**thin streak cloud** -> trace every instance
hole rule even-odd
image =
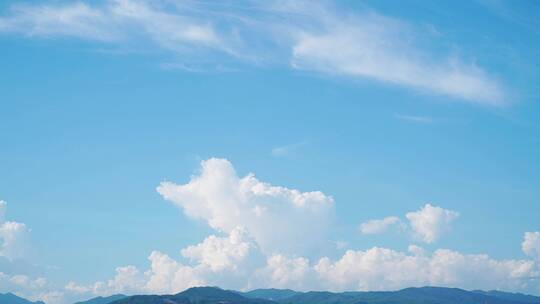
[[[170,53],[181,59],[180,67],[191,66],[193,70],[200,70],[193,65],[200,63],[206,66],[220,66],[224,64],[262,66],[280,66],[287,65],[292,69],[375,81],[390,85],[395,85],[471,103],[499,107],[507,104],[507,93],[504,85],[489,71],[469,60],[454,56],[436,55],[418,45],[412,37],[419,36],[430,37],[425,27],[416,27],[404,21],[371,12],[345,12],[331,5],[289,1],[249,2],[237,5],[179,1],[110,0],[102,2],[68,2],[49,5],[31,2],[11,6],[0,16],[0,33],[12,33],[34,38],[62,37],[89,40],[121,48],[149,48]]]

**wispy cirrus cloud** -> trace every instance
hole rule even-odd
[[[430,124],[434,122],[434,119],[430,117],[425,116],[411,115],[410,115],[395,113],[394,116],[397,119],[410,122],[417,123]]]
[[[288,65],[294,69],[358,79],[372,80],[391,85],[395,85],[478,104],[500,106],[507,103],[506,91],[503,84],[493,75],[475,63],[453,55],[437,55],[415,43],[414,37],[431,35],[425,28],[417,28],[405,21],[388,17],[372,12],[347,12],[328,2],[279,1],[223,3],[185,1],[106,0],[93,2],[60,2],[52,4],[29,2],[11,6],[0,18],[0,32],[21,34],[30,37],[68,37],[100,42],[126,48],[153,48],[175,54],[181,62],[178,66],[192,66],[202,62],[211,62],[215,66],[227,63],[262,65]]]
[[[395,20],[375,15],[366,15],[361,17],[353,17],[342,19],[335,18],[325,29],[317,33],[309,32],[302,33],[293,47],[292,66],[298,69],[311,70],[350,77],[372,79],[385,83],[414,88],[421,91],[450,96],[471,102],[497,106],[504,104],[505,94],[500,84],[490,75],[478,66],[464,62],[460,59],[454,57],[440,58],[431,58],[420,49],[409,43],[404,39],[399,38],[400,33],[407,36],[408,29]]]
[[[272,156],[277,157],[283,157],[289,155],[295,151],[307,145],[309,143],[306,141],[300,141],[302,142],[297,142],[292,144],[280,146],[272,148],[271,153]]]

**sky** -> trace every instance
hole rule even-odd
[[[540,49],[540,3],[536,1],[377,1],[196,1],[185,0],[9,1],[0,2],[0,290],[51,304],[64,304],[101,295],[177,293],[191,286],[209,285],[238,290],[273,287],[301,290],[389,290],[426,285],[519,292],[540,295]]]

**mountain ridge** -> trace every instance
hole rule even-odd
[[[83,301],[77,302],[73,304],[107,304],[128,297],[127,295],[119,294],[115,294],[110,296],[104,297],[100,296]]]
[[[457,304],[540,304],[540,297],[529,295],[496,291],[468,291],[463,289],[425,286],[427,287],[414,287],[393,291],[356,291],[338,292],[318,291],[300,292],[289,289],[258,289],[246,292],[227,290],[216,287],[193,287],[174,295],[152,296],[134,296],[105,304]]]
[[[45,303],[41,301],[37,301],[33,302],[31,301],[18,296],[12,293],[0,293],[0,304],[45,304]]]
[[[118,294],[106,297],[98,297],[73,304],[540,304],[540,297],[531,295],[493,290],[488,291],[476,290],[471,291],[455,288],[426,286],[424,287],[412,287],[394,291],[349,291],[341,292],[315,291],[301,292],[289,289],[257,289],[245,292],[222,289],[218,287],[193,287],[173,295],[135,295],[129,296]],[[40,301],[32,302],[10,293],[0,295],[0,304],[46,304]]]

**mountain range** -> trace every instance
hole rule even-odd
[[[118,295],[94,298],[77,304],[540,304],[540,297],[516,293],[510,293],[498,291],[485,291],[477,290],[471,291],[455,288],[431,287],[409,288],[396,291],[361,292],[345,292],[337,293],[321,291],[301,292],[288,289],[258,289],[247,292],[224,290],[217,287],[194,287],[174,295],[136,295],[132,296]],[[0,294],[0,304],[44,304],[41,302],[31,302],[18,297],[12,294]]]
[[[0,304],[45,304],[41,301],[33,302],[25,299],[15,295],[12,293],[6,293],[4,294],[0,293]]]

